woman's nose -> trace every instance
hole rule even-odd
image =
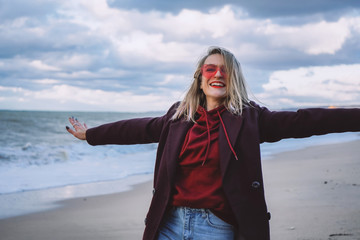
[[[218,77],[223,77],[223,75],[221,73],[220,69],[217,69],[216,74],[213,76]]]

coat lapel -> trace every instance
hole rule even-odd
[[[235,159],[226,139],[225,131],[226,131],[229,138],[231,144],[235,151],[236,153],[237,151],[236,147],[235,149],[235,144],[241,128],[244,119],[240,116],[236,116],[227,111],[224,111],[224,112],[221,117],[222,117],[226,130],[221,126],[220,125],[219,136],[219,140],[220,162],[220,168],[222,176],[224,177],[226,170],[231,159],[235,160]],[[241,159],[238,160],[241,161]]]
[[[180,120],[174,122],[170,124],[169,134],[167,138],[167,141],[164,154],[167,167],[168,174],[170,186],[171,186],[174,181],[176,173],[176,169],[178,162],[178,158],[185,139],[185,137],[188,131],[193,124],[193,123],[189,121]]]

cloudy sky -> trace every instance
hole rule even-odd
[[[274,0],[270,1],[206,0],[197,1],[191,0],[36,0],[0,0],[0,109],[29,110],[112,111],[150,111],[165,110],[174,102],[180,100],[192,80],[196,62],[206,51],[209,46],[221,46],[233,52],[241,63],[245,77],[255,100],[272,109],[336,105],[360,105],[360,1],[356,0]]]

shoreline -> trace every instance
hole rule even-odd
[[[312,240],[325,239],[360,239],[360,140],[350,142],[315,146],[293,151],[279,153],[274,155],[269,159],[262,161],[266,197],[268,208],[272,215],[270,222],[271,238],[276,240],[303,239]],[[87,197],[79,197],[57,202],[57,208],[0,220],[1,240],[66,239],[141,239],[144,226],[144,219],[148,209],[152,195],[152,180],[136,184],[128,191],[117,193]]]
[[[138,175],[133,175],[126,178],[117,180],[87,183],[44,189],[12,193],[0,195],[0,220],[14,217],[18,217],[39,212],[52,210],[58,208],[61,202],[78,198],[100,196],[130,191],[138,184],[139,184],[153,180],[153,174],[140,174]]]

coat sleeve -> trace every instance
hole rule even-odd
[[[137,144],[154,143],[159,141],[164,125],[170,120],[174,111],[176,104],[170,108],[170,109],[164,116],[152,118],[139,118],[119,121],[98,126],[98,127],[88,129],[86,132],[86,139],[89,144],[92,145],[119,144]]]
[[[260,138],[261,142],[273,142],[288,138],[300,138],[309,137],[315,135],[321,135],[330,133],[351,132],[360,131],[360,109],[356,108],[348,109],[331,109],[317,108],[301,109],[297,111],[270,111],[266,108],[262,108],[258,107],[259,115],[259,122]]]

